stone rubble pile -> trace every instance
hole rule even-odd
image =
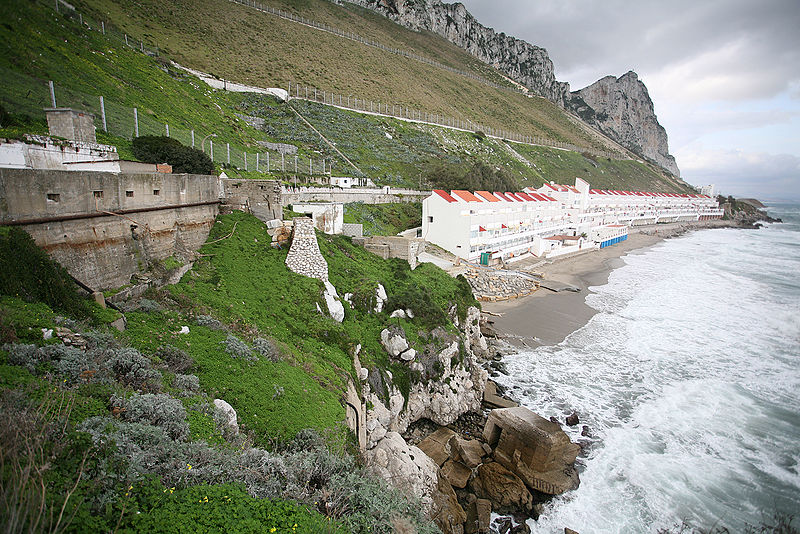
[[[537,518],[542,509],[542,502],[551,496],[577,488],[579,480],[573,464],[581,447],[571,442],[559,424],[550,422],[523,407],[491,410],[482,435],[467,439],[446,427],[438,428],[418,443],[417,448],[426,454],[438,468],[438,476],[453,488],[458,500],[443,511],[452,519],[465,518],[461,524],[439,525],[445,533],[469,534],[490,532],[491,512],[512,516],[516,525],[509,528],[508,532],[529,532],[524,522],[529,517]]]
[[[345,315],[344,308],[336,289],[328,280],[328,265],[321,253],[316,237],[314,222],[311,218],[294,218],[293,223],[293,231],[292,242],[285,263],[290,270],[301,275],[320,280],[325,284],[325,291],[323,295],[327,306],[329,315],[338,322],[342,322]],[[318,311],[323,312],[317,304]]]
[[[295,218],[292,243],[285,262],[286,266],[295,273],[324,281],[328,281],[328,265],[321,253],[317,242],[313,220],[309,218]]]
[[[483,269],[470,269],[465,276],[470,285],[477,300],[482,301],[499,301],[522,297],[530,294],[539,288],[538,282],[512,271],[495,271]]]

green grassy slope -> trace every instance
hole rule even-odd
[[[476,122],[526,135],[536,135],[588,147],[603,148],[568,120],[557,106],[542,98],[529,98],[521,94],[496,90],[469,78],[346,39],[224,0],[179,0],[166,6],[157,0],[113,2],[109,0],[83,0],[75,5],[91,10],[94,16],[111,21],[124,31],[157,45],[180,63],[232,80],[264,87],[280,86],[286,88],[290,81],[342,94],[399,105]],[[454,67],[490,77],[490,68],[440,37],[427,33],[412,32],[368,11],[348,5],[339,6],[324,0],[291,1],[272,1],[267,4],[373,39],[387,45],[405,49]],[[502,81],[495,72],[493,81]]]
[[[598,160],[595,168],[580,154],[478,138],[471,133],[347,111],[317,103],[297,100],[285,105],[272,97],[213,90],[197,79],[171,66],[163,57],[150,57],[90,28],[89,18],[80,26],[76,18],[56,13],[50,6],[16,0],[8,0],[9,22],[0,25],[0,75],[0,100],[4,108],[15,115],[24,126],[0,128],[0,135],[17,137],[20,132],[47,133],[42,109],[51,105],[46,81],[55,82],[58,104],[95,112],[99,141],[119,146],[121,157],[132,158],[129,139],[133,134],[133,107],[138,108],[140,134],[162,135],[169,123],[171,136],[190,145],[190,130],[195,129],[196,147],[210,133],[215,133],[216,162],[225,161],[225,143],[231,143],[231,164],[243,169],[243,152],[248,152],[248,173],[226,168],[229,175],[247,178],[270,177],[294,182],[294,157],[286,159],[286,172],[280,172],[279,154],[272,152],[271,175],[255,173],[255,151],[262,151],[261,171],[266,160],[258,141],[287,142],[298,146],[300,182],[305,182],[310,157],[318,174],[322,158],[327,158],[337,175],[356,172],[289,108],[290,104],[375,183],[421,187],[432,165],[443,162],[467,169],[477,162],[505,169],[523,185],[539,185],[546,180],[572,182],[576,176],[587,177],[595,187],[624,187],[660,190],[680,190],[684,185],[673,185],[650,166],[628,161]],[[357,54],[331,73],[353,84],[366,83],[389,90],[403,84],[402,78],[428,80],[413,71],[392,74],[389,78],[375,77]],[[421,47],[433,37],[404,30],[379,17],[375,20],[321,1],[322,13],[344,13],[370,28],[374,22],[375,38],[395,35],[412,40],[401,45]],[[475,85],[471,87],[505,107],[508,116],[523,116],[515,110],[544,100],[524,98],[518,103],[502,99],[519,96]],[[573,127],[554,106],[543,104],[545,111],[560,120],[543,119],[540,135],[561,131],[563,139],[581,142],[567,130]],[[249,25],[270,15],[258,13],[241,14],[242,6],[219,0],[203,0],[198,6],[215,6],[221,10],[235,9]],[[468,69],[475,61],[455,48],[438,59]],[[427,73],[449,91],[459,92],[468,78],[447,81],[439,69]],[[443,99],[455,107],[474,105],[474,96],[468,92]],[[168,27],[156,26],[154,21],[142,21],[144,38],[157,40],[153,32],[168,32]],[[226,65],[223,55],[237,52],[220,41],[213,64]],[[109,134],[102,132],[99,96],[104,96]],[[211,42],[220,37],[218,25],[212,25],[201,33]],[[273,64],[250,56],[249,69]],[[425,82],[423,94],[436,96],[434,83]],[[263,120],[263,126],[256,128],[246,116]],[[187,52],[200,53],[202,45],[198,45]],[[415,68],[434,68],[415,61]],[[364,76],[353,76],[353,70],[363,70]],[[168,9],[185,9],[179,4]],[[312,30],[302,25],[298,31]]]

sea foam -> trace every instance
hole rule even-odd
[[[529,522],[535,532],[562,532],[565,526],[581,532],[649,532],[686,522],[695,527],[727,526],[737,532],[745,523],[759,524],[777,512],[793,513],[800,509],[800,350],[800,208],[788,204],[779,214],[788,222],[758,230],[721,229],[699,231],[626,256],[624,266],[612,272],[606,285],[594,287],[586,300],[599,314],[557,346],[548,346],[506,357],[510,376],[499,379],[526,406],[545,417],[562,418],[576,410],[582,424],[566,430],[585,447],[579,461],[581,488],[551,501],[539,522]],[[583,424],[590,426],[590,437],[579,435]]]

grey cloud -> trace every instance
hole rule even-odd
[[[738,42],[744,45],[741,53],[723,64],[706,66],[707,72],[692,74],[704,76],[735,72],[730,89],[735,98],[768,97],[788,89],[792,80],[800,79],[800,6],[797,0],[716,0],[699,2],[692,0],[631,2],[620,0],[582,2],[557,0],[465,0],[464,4],[482,23],[546,48],[555,62],[558,78],[570,82],[573,88],[580,88],[607,74],[620,75],[632,68],[645,78],[650,74],[679,69],[680,65]]]
[[[696,186],[714,182],[721,193],[742,197],[753,197],[769,199],[800,200],[800,157],[788,154],[780,154],[752,153],[739,150],[690,150],[681,154],[682,172],[685,179]]]

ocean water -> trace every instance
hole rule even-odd
[[[550,502],[539,522],[529,521],[534,533],[562,533],[565,526],[584,534],[653,532],[685,522],[695,528],[728,527],[734,532],[772,518],[776,511],[800,516],[800,204],[775,204],[768,211],[786,222],[758,230],[720,229],[697,231],[626,256],[624,266],[612,272],[607,285],[592,287],[586,303],[599,311],[589,323],[559,344],[505,357],[510,374],[499,379],[521,403],[543,416],[562,418],[576,410],[581,425],[567,429],[572,439],[586,446],[579,459],[581,487]],[[582,424],[589,426],[591,437],[580,436]]]

